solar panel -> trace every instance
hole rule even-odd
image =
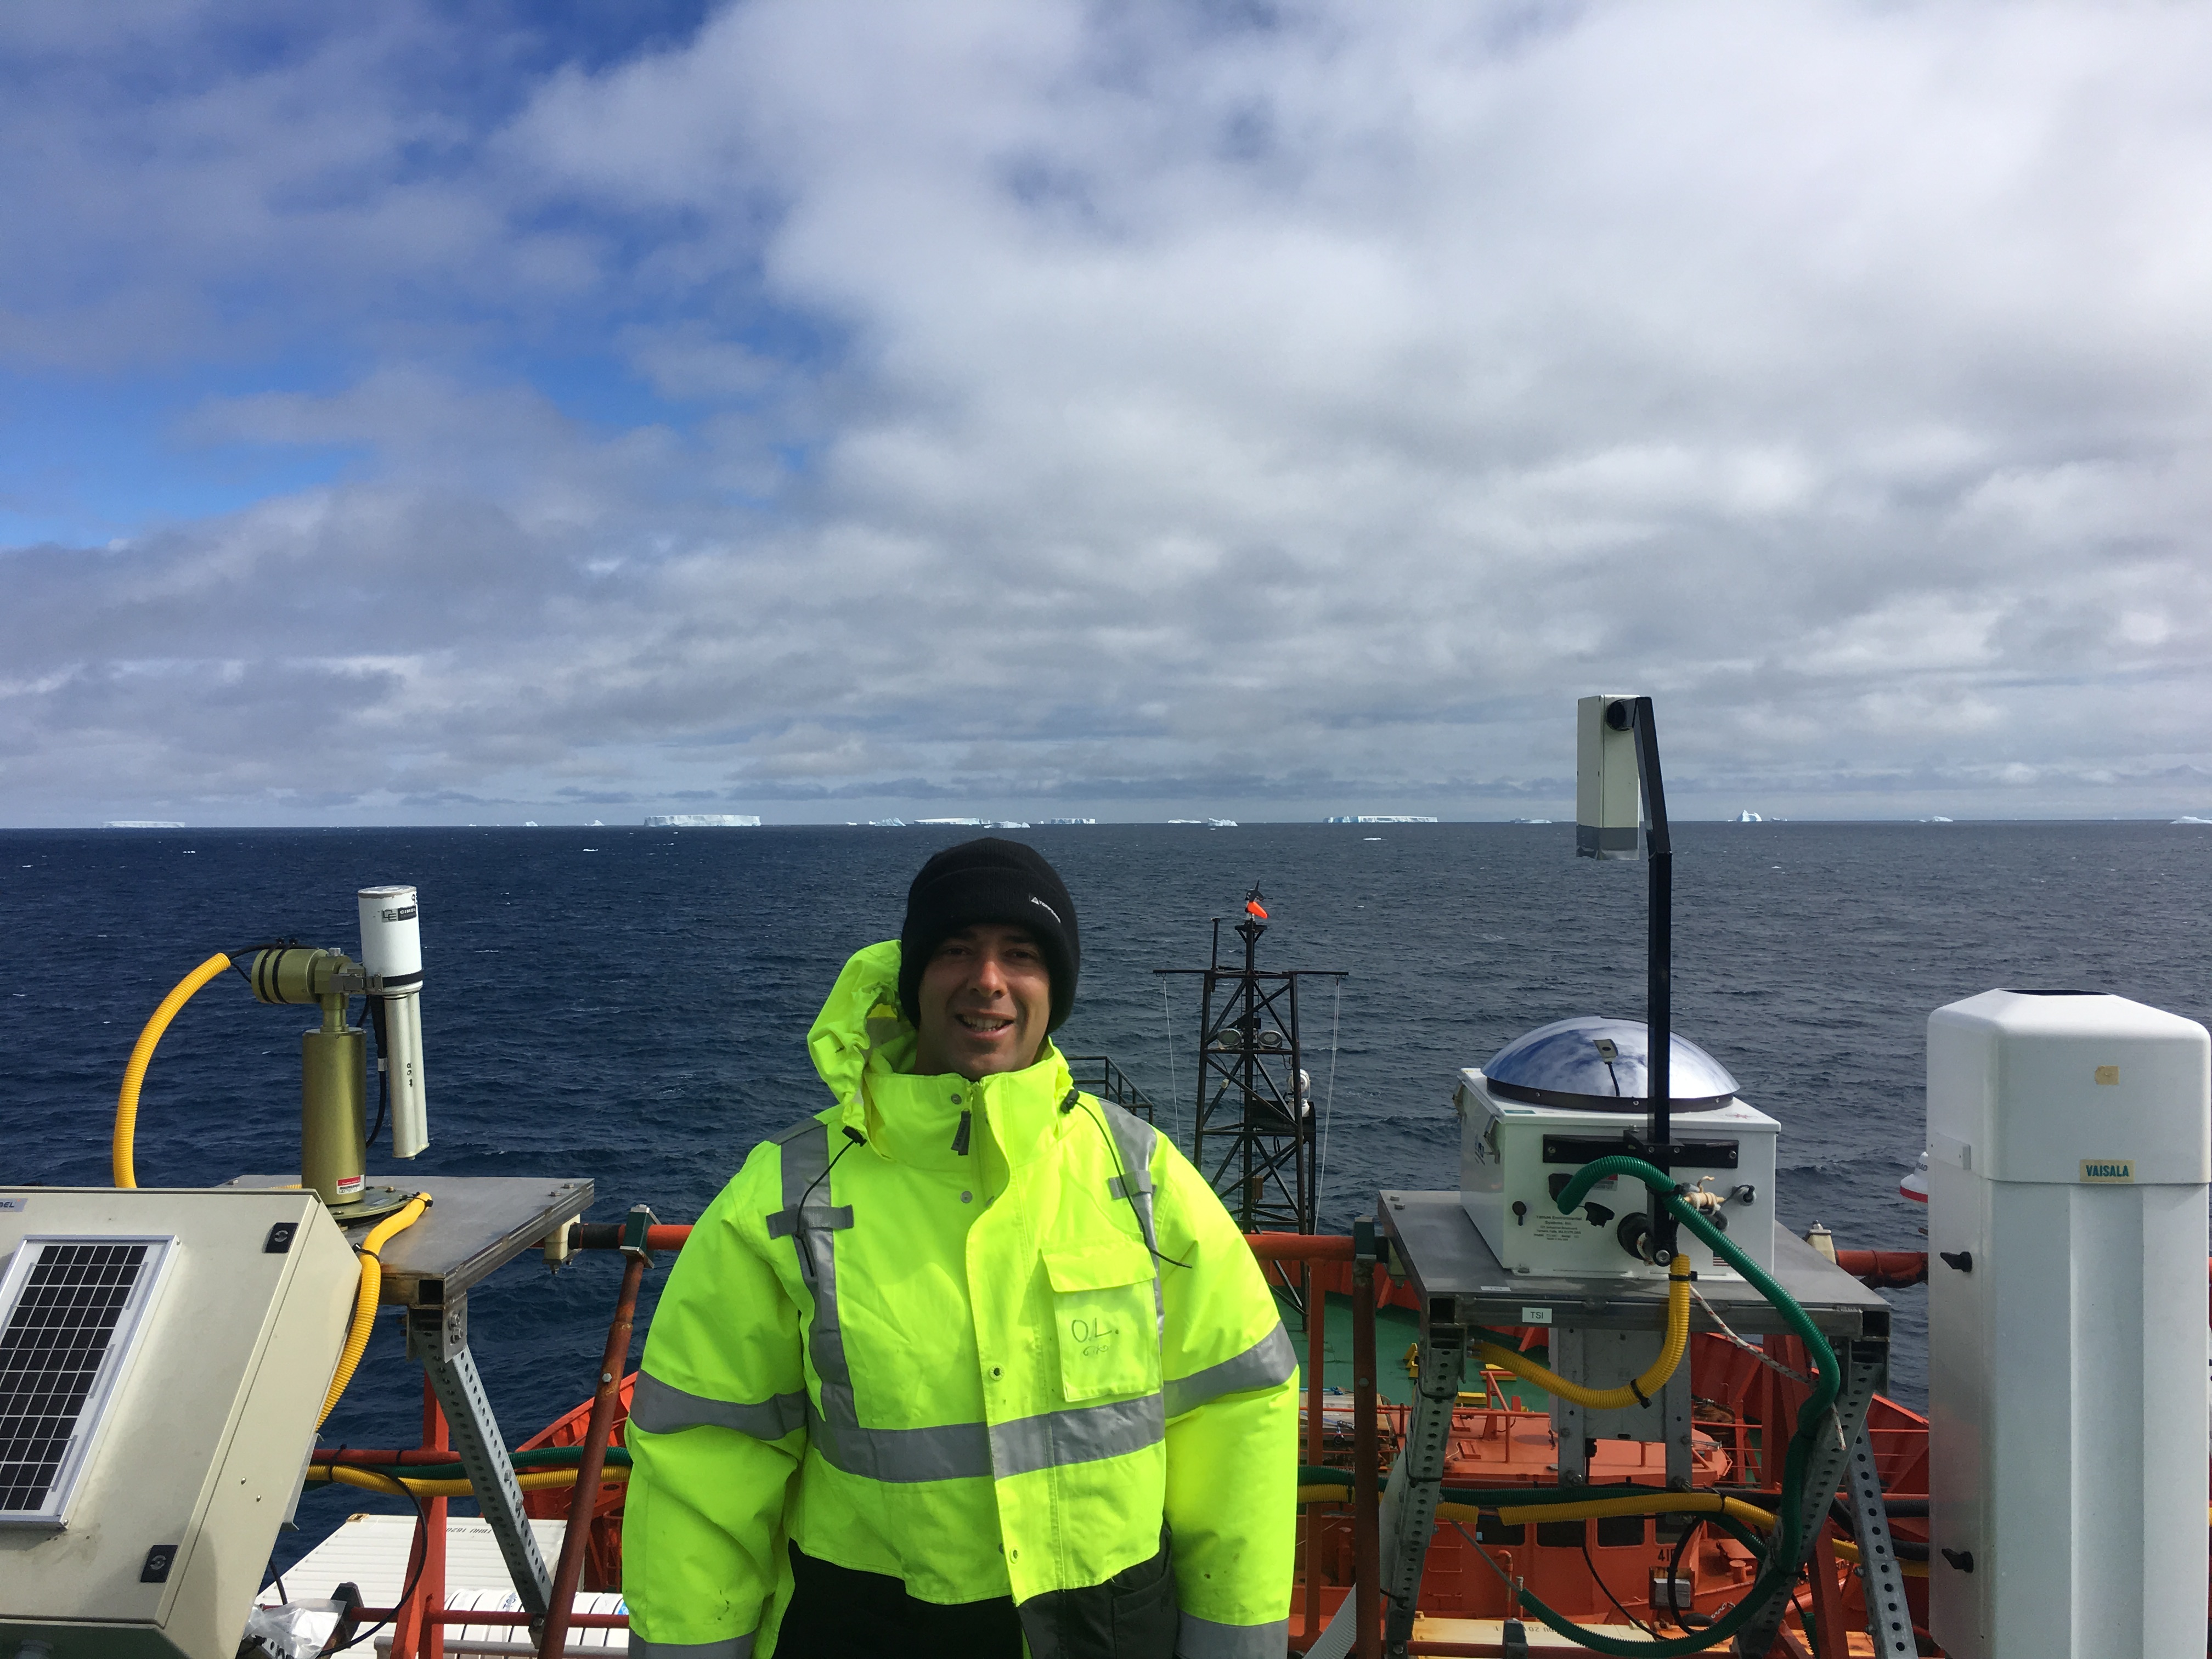
[[[173,1237],[26,1237],[0,1280],[0,1523],[61,1524],[105,1410],[137,1336],[173,1242]]]

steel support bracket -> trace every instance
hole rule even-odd
[[[1800,1540],[1798,1557],[1791,1567],[1801,1567],[1812,1553],[1817,1528],[1826,1525],[1829,1506],[1846,1481],[1854,1443],[1863,1443],[1865,1417],[1887,1364],[1888,1342],[1883,1338],[1863,1337],[1836,1345],[1844,1378],[1827,1423],[1820,1429],[1807,1463],[1798,1517]],[[1763,1659],[1773,1644],[1791,1599],[1787,1584],[1738,1633],[1730,1650],[1738,1659]],[[1765,1443],[1777,1444],[1771,1425]]]
[[[1552,1422],[1557,1446],[1558,1480],[1560,1485],[1586,1484],[1596,1443],[1616,1434],[1663,1444],[1668,1487],[1679,1491],[1691,1488],[1695,1468],[1692,1370],[1686,1357],[1653,1397],[1657,1419],[1647,1412],[1624,1409],[1595,1413],[1559,1395],[1552,1399]],[[1631,1334],[1564,1324],[1554,1327],[1551,1337],[1551,1368],[1567,1381],[1595,1388],[1612,1388],[1638,1374],[1659,1352],[1660,1338],[1652,1334],[1623,1361],[1624,1342]]]
[[[416,1306],[408,1310],[410,1347],[423,1365],[429,1385],[447,1419],[453,1448],[493,1533],[533,1632],[538,1632],[550,1604],[552,1580],[526,1519],[521,1488],[468,1345],[465,1297],[445,1305]]]
[[[428,1363],[433,1358],[447,1361],[468,1350],[468,1310],[465,1294],[447,1302],[420,1304],[408,1307],[406,1334],[409,1357]]]
[[[1876,1659],[1914,1659],[1917,1652],[1904,1582],[1888,1522],[1880,1475],[1863,1423],[1852,1445],[1848,1472],[1855,1535],[1860,1549],[1863,1595]]]
[[[1382,1543],[1382,1589],[1384,1597],[1384,1644],[1386,1654],[1400,1659],[1408,1652],[1426,1553],[1431,1537],[1450,1436],[1453,1412],[1458,1401],[1469,1344],[1465,1327],[1436,1324],[1425,1333],[1419,1361],[1419,1377],[1403,1452],[1404,1487]]]

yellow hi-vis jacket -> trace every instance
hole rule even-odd
[[[624,1584],[635,1659],[766,1659],[790,1589],[787,1540],[812,1558],[902,1580],[915,1599],[948,1604],[1012,1595],[1037,1659],[1086,1659],[1093,1649],[1064,1633],[1085,1624],[1046,1614],[1156,1555],[1169,1535],[1182,1659],[1281,1659],[1293,1565],[1297,1413],[1295,1352],[1248,1245],[1197,1171],[1150,1124],[1076,1091],[1056,1047],[1027,1069],[981,1079],[908,1075],[915,1035],[896,1008],[899,946],[889,941],[852,957],[809,1036],[810,1051],[838,1104],[760,1145],[693,1229],[653,1316],[626,1435],[635,1461],[624,1516]]]

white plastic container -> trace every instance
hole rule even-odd
[[[1454,1103],[1463,1125],[1460,1188],[1463,1206],[1502,1265],[1514,1274],[1665,1278],[1666,1269],[1630,1255],[1616,1234],[1620,1218],[1648,1206],[1648,1188],[1613,1177],[1591,1189],[1583,1211],[1562,1216],[1552,1194],[1552,1183],[1607,1151],[1625,1151],[1623,1132],[1642,1135],[1647,1121],[1642,1115],[1528,1103],[1493,1094],[1483,1071],[1469,1066],[1461,1072]],[[1736,1098],[1712,1110],[1674,1110],[1670,1125],[1674,1143],[1731,1148],[1734,1163],[1683,1164],[1671,1173],[1692,1188],[1708,1180],[1711,1192],[1729,1200],[1720,1212],[1729,1237],[1759,1267],[1771,1271],[1773,1262],[1773,1190],[1778,1122]],[[1686,1231],[1679,1237],[1700,1276],[1734,1279],[1735,1272]],[[1591,1203],[1612,1213],[1595,1225],[1586,1211]],[[1748,1197],[1730,1196],[1747,1187]]]
[[[2193,1654],[2204,1630],[2203,1544],[2208,1487],[2205,1267],[2208,1182],[2212,1182],[2212,1041],[2197,1023],[2112,995],[1995,990],[1937,1010],[1929,1019],[1928,1085],[1930,1365],[1931,1633],[1955,1659]]]

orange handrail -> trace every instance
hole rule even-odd
[[[1353,1240],[1346,1236],[1266,1232],[1245,1236],[1257,1259],[1268,1261],[1352,1261]],[[620,1247],[620,1224],[578,1222],[570,1224],[568,1243],[571,1249],[613,1249]],[[680,1251],[693,1231],[690,1224],[656,1224],[647,1228],[646,1249],[654,1251]]]
[[[1244,1236],[1257,1259],[1273,1261],[1297,1261],[1323,1260],[1353,1260],[1353,1241],[1350,1237],[1278,1232],[1262,1232]]]

